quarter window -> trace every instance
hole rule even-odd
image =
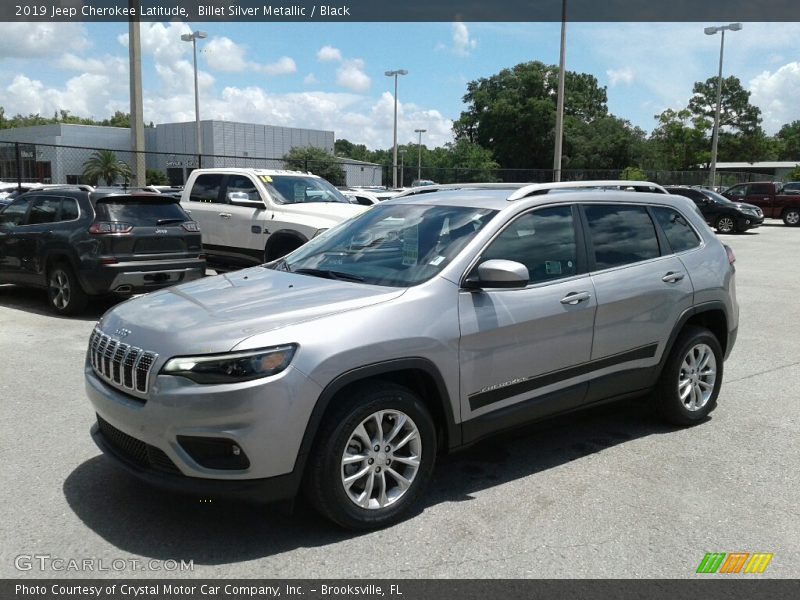
[[[588,223],[594,254],[596,269],[600,270],[655,258],[660,255],[657,235],[653,222],[644,206],[616,205],[586,205],[584,209]]]
[[[78,219],[79,215],[79,211],[76,199],[68,198],[63,198],[61,206],[61,214],[60,221],[69,221],[73,220]]]
[[[220,203],[219,194],[223,176],[219,174],[204,174],[198,176],[191,190],[190,197],[191,201],[211,203]]]
[[[677,253],[686,251],[695,248],[699,245],[700,241],[695,231],[684,217],[676,211],[665,207],[654,207],[653,210],[656,219],[663,230],[668,240],[673,252]]]
[[[514,221],[496,238],[482,255],[482,260],[499,259],[512,260],[523,264],[528,268],[530,282],[534,283],[571,276],[577,274],[577,250],[572,210],[570,206],[559,206],[538,210],[521,216]]]

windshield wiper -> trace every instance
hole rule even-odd
[[[300,268],[291,272],[337,280],[360,282],[364,281],[363,277],[349,273],[332,270],[309,268]]]
[[[158,225],[164,225],[166,224],[183,222],[186,220],[182,218],[168,218],[166,219],[160,219],[156,221],[157,226]]]

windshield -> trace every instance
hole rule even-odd
[[[394,205],[380,205],[314,239],[280,261],[273,264],[272,268],[322,277],[397,287],[408,287],[424,282],[440,272],[494,216],[498,211],[463,207],[398,204]]]
[[[271,175],[271,183],[265,184],[280,202],[290,204],[316,202],[330,202],[349,203],[348,199],[325,179],[313,177]]]

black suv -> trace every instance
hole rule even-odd
[[[697,206],[708,224],[713,227],[720,233],[739,233],[759,226],[763,223],[764,217],[762,210],[754,205],[731,201],[720,194],[705,188],[694,188],[675,186],[669,186],[665,188],[670,194],[681,195],[690,198]]]
[[[157,194],[138,194],[94,193],[72,188],[33,191],[22,195],[0,211],[0,283],[11,283],[46,288],[53,311],[63,314],[74,314],[84,307],[89,296],[110,293],[126,295],[145,292],[203,277],[205,270],[205,259],[201,252],[201,235],[198,227],[181,207],[176,198]]]

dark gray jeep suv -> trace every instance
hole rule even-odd
[[[98,417],[92,433],[99,447],[122,467],[153,485],[207,495],[230,494],[268,500],[291,498],[302,488],[316,507],[336,523],[353,528],[381,527],[402,518],[425,491],[437,456],[522,423],[628,396],[644,396],[671,422],[687,425],[703,422],[717,404],[725,359],[735,343],[738,323],[733,253],[719,241],[687,198],[665,194],[600,189],[549,194],[538,185],[517,190],[461,189],[387,201],[321,235],[276,262],[159,291],[117,306],[105,315],[91,335],[85,368],[87,394]]]

